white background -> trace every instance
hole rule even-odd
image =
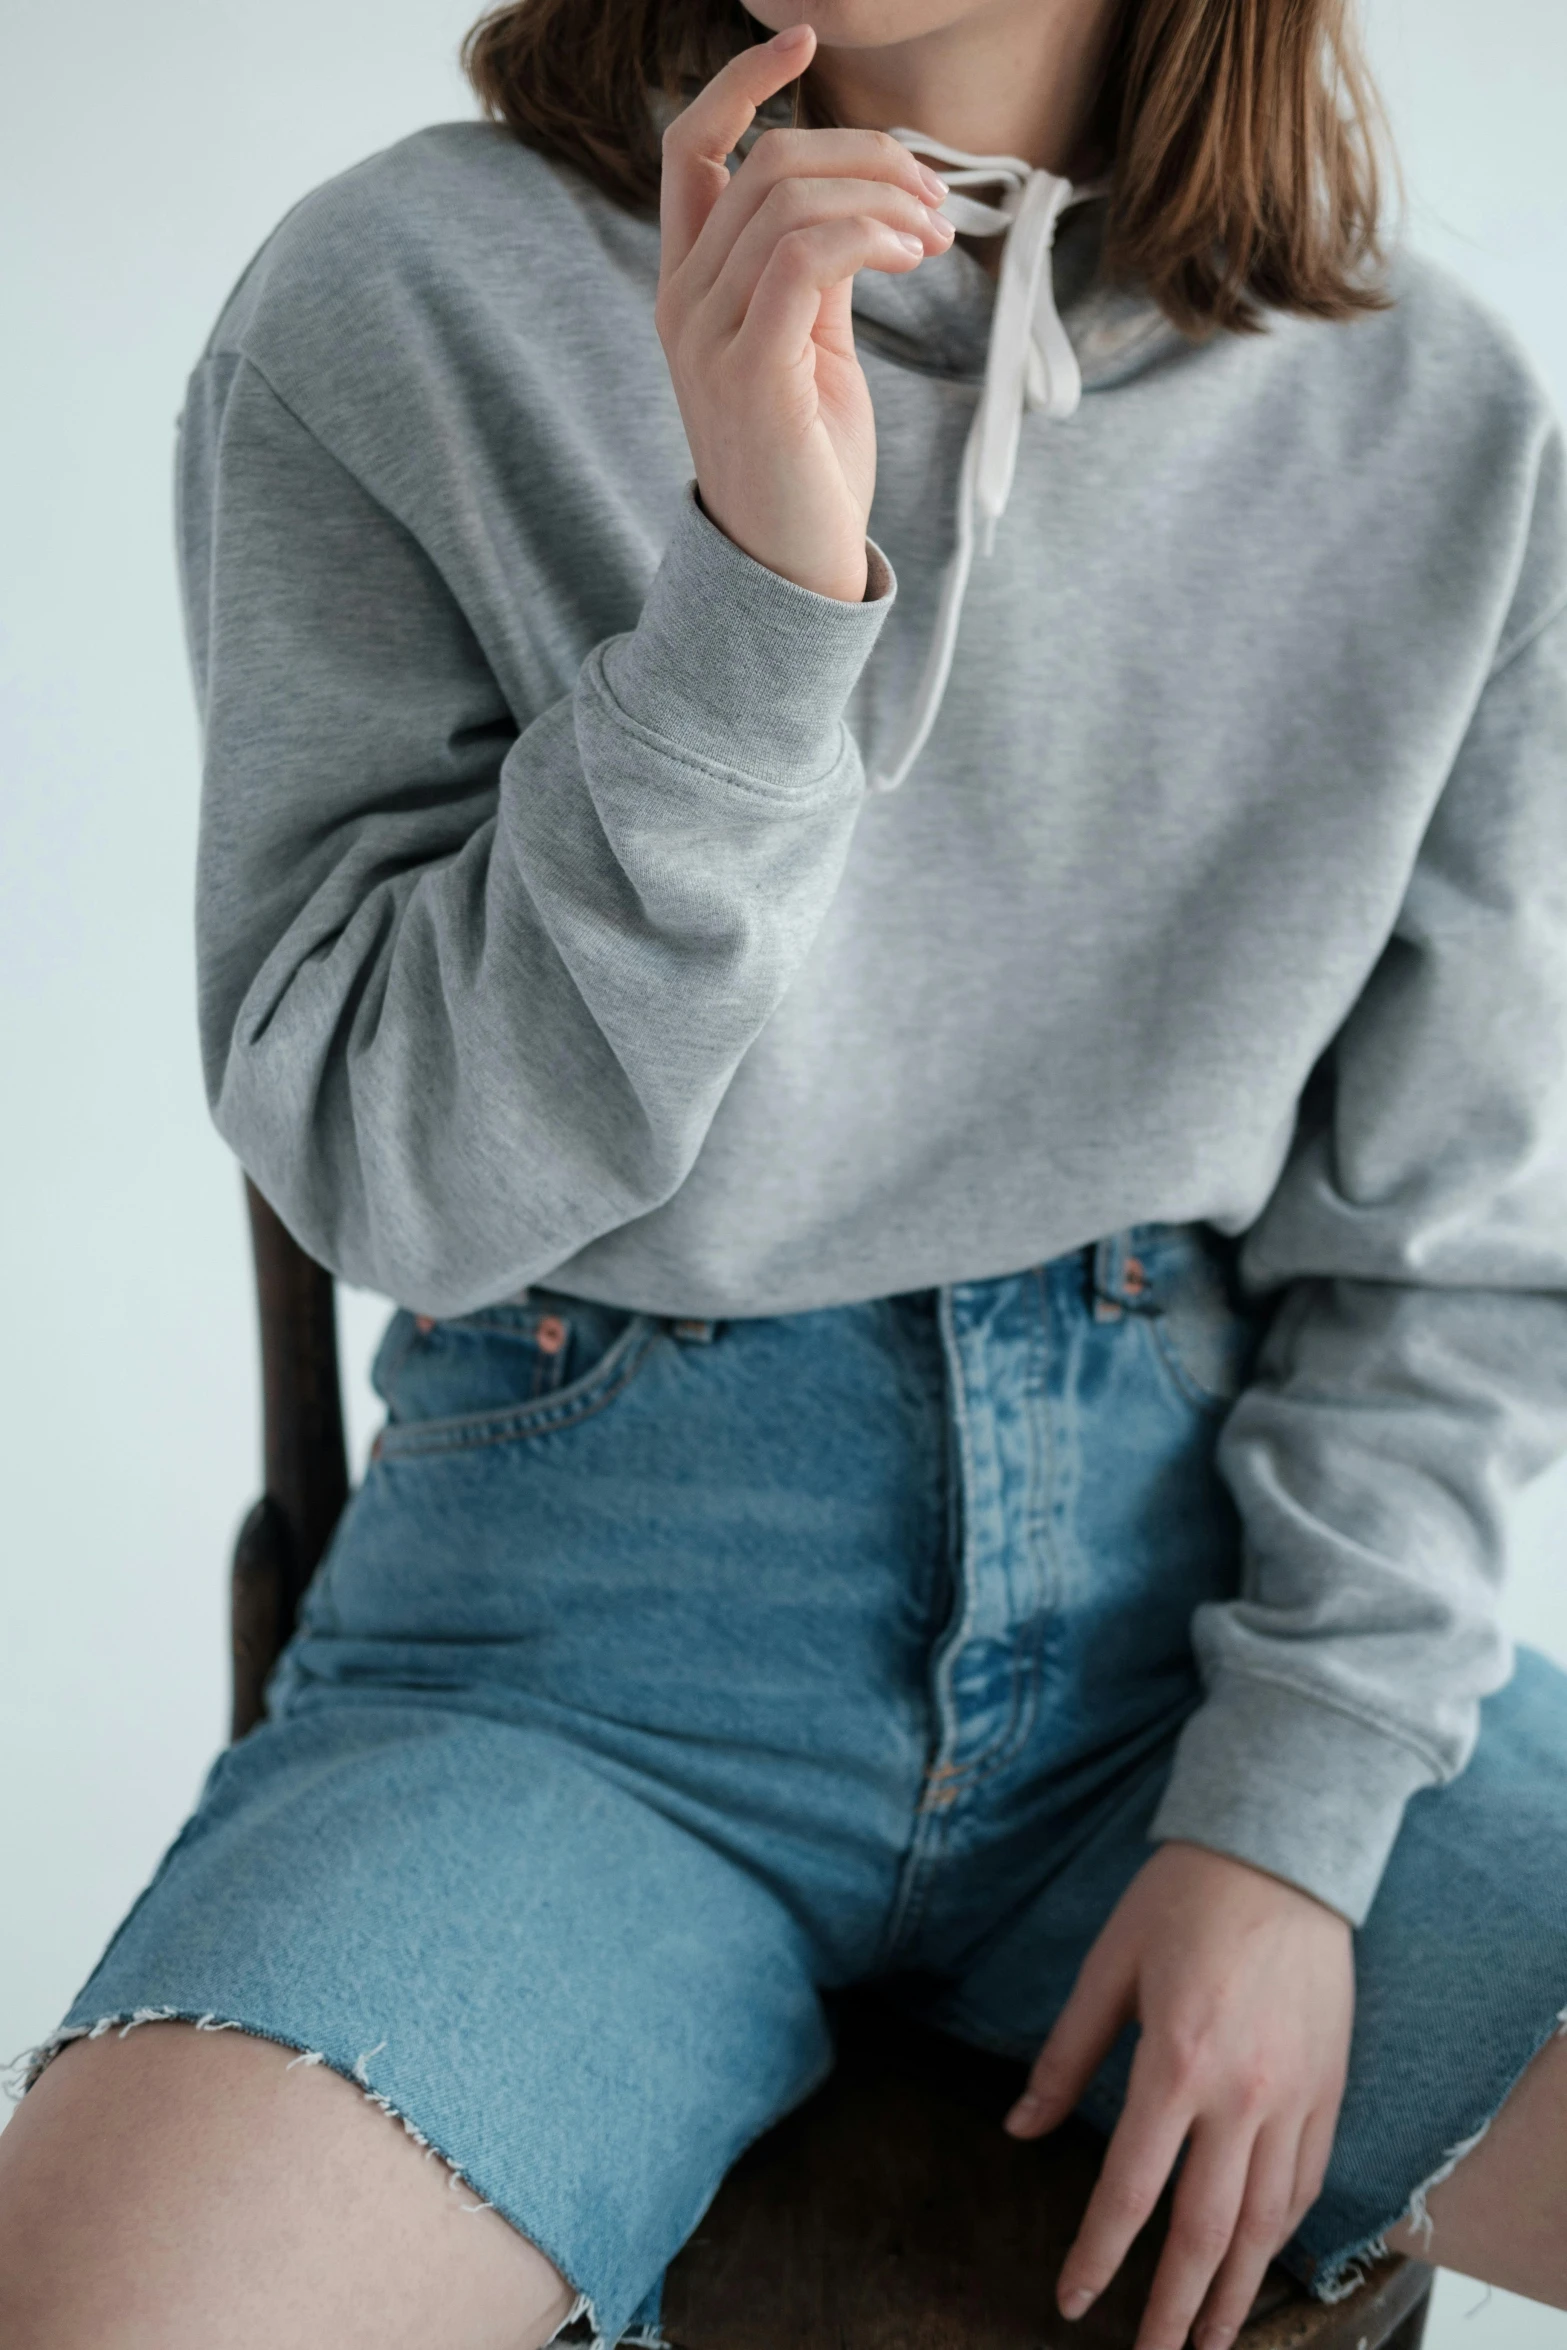
[[[317,181],[411,128],[469,110],[454,63],[470,0],[270,0],[264,9],[193,0],[81,0],[70,10],[8,0],[0,65],[0,309],[8,355],[0,386],[0,1502],[0,2057],[47,2032],[186,1810],[224,1729],[227,1548],[258,1478],[252,1300],[236,1173],[206,1122],[194,1042],[190,907],[197,762],[172,564],[168,471],[183,382],[227,288],[284,208]],[[1549,0],[1376,0],[1372,35],[1407,167],[1410,231],[1506,310],[1567,407],[1567,9]],[[1560,1476],[1530,1497],[1508,1607],[1512,1629],[1567,1661],[1567,1596],[1553,1523],[1567,1494]],[[1481,2288],[1449,2278],[1440,2290],[1432,2344],[1567,2350],[1567,2317],[1497,2297],[1469,2322]],[[357,1450],[372,1415],[362,1369],[383,1309],[350,1296],[343,1316]]]

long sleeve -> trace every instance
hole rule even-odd
[[[1512,1656],[1497,1613],[1509,1495],[1567,1446],[1567,558],[1558,443],[1547,450],[1537,518],[1510,624],[1419,854],[1394,933],[1308,1092],[1290,1161],[1241,1253],[1247,1286],[1280,1297],[1258,1367],[1222,1433],[1220,1461],[1243,1518],[1246,1563],[1241,1597],[1199,1608],[1192,1628],[1207,1695],[1186,1726],[1153,1833],[1215,1846],[1300,1884],[1358,1923],[1368,1910],[1410,1795],[1456,1776],[1474,1750],[1481,1699],[1509,1678]]]
[[[736,1066],[786,990],[831,904],[863,793],[863,769],[842,713],[895,593],[886,561],[874,547],[866,602],[851,606],[801,590],[747,557],[704,516],[691,486],[635,627],[588,648],[572,689],[545,708],[509,710],[478,637],[433,556],[302,423],[250,361],[230,355],[204,362],[182,420],[179,537],[205,756],[197,913],[201,1032],[209,1096],[218,1127],[301,1242],[340,1275],[426,1312],[454,1313],[506,1296],[669,1197],[688,1172]]]

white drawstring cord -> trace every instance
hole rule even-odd
[[[1081,372],[1055,303],[1050,262],[1057,224],[1067,206],[1093,192],[1012,156],[972,154],[907,128],[890,133],[907,147],[940,163],[951,192],[939,208],[959,233],[1006,236],[981,394],[959,469],[955,545],[941,583],[936,621],[906,733],[891,766],[868,779],[871,791],[888,792],[902,784],[931,731],[947,685],[974,552],[976,514],[984,520],[983,550],[988,556],[1013,483],[1025,407],[1062,420],[1076,412],[1082,393]],[[995,202],[981,201],[968,190],[1001,185]]]

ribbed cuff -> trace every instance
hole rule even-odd
[[[1410,1796],[1437,1775],[1411,1748],[1347,1714],[1279,1684],[1232,1672],[1221,1675],[1179,1736],[1172,1775],[1148,1832],[1154,1840],[1182,1838],[1250,1863],[1299,1886],[1359,1926],[1370,1908]]]
[[[818,594],[776,574],[736,546],[699,507],[694,480],[687,484],[672,536],[635,629],[606,647],[602,672],[615,701],[630,719],[678,751],[779,784],[809,785],[829,773],[838,761],[844,708],[892,607],[897,584],[884,554],[868,540],[869,577],[864,601],[851,603]]]

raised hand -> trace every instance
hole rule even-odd
[[[866,528],[875,480],[875,429],[868,388],[854,353],[850,304],[853,276],[861,268],[906,272],[952,243],[953,230],[937,210],[946,185],[887,133],[851,130],[768,130],[731,176],[725,163],[763,101],[806,68],[815,49],[815,31],[801,24],[734,56],[670,125],[663,142],[662,253],[656,320],[692,453],[701,503],[712,520],[754,559],[805,588],[850,602],[863,597],[867,581]]]
[[[1094,1943],[1006,2127],[1019,2137],[1040,2136],[1071,2113],[1127,2019],[1142,2023],[1126,2103],[1056,2290],[1063,2314],[1078,2317],[1108,2284],[1153,2208],[1185,2143],[1170,2229],[1134,2350],[1181,2350],[1195,2321],[1197,2350],[1225,2350],[1243,2323],[1271,2256],[1286,2242],[1321,2189],[1345,2082],[1354,1997],[1351,1929],[1341,1916],[1289,1884],[1206,1848],[1173,1840],[1160,1846],[1134,1879]]]

